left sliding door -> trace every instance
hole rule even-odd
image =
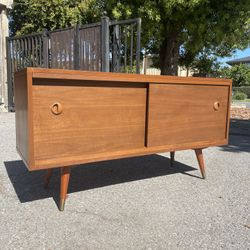
[[[147,90],[145,84],[104,82],[63,80],[33,79],[33,111],[34,151],[35,165],[40,168],[69,165],[84,162],[109,153],[141,148],[145,146],[145,125],[146,103]]]

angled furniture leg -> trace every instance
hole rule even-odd
[[[195,153],[199,164],[200,169],[203,179],[206,179],[205,166],[203,156],[202,149],[195,149]]]
[[[60,191],[60,195],[59,210],[62,211],[64,210],[65,202],[67,194],[69,181],[71,169],[71,167],[62,167],[61,170],[61,182]]]
[[[46,169],[46,174],[44,180],[44,188],[48,188],[49,184],[53,171],[53,169],[48,169],[47,171]]]
[[[171,168],[173,166],[175,158],[175,151],[171,151],[170,154],[170,159],[171,161],[170,160]]]

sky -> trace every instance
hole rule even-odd
[[[248,48],[244,50],[237,50],[235,54],[231,57],[218,58],[218,61],[223,63],[224,65],[224,62],[226,66],[227,64],[225,62],[232,60],[241,58],[250,56],[250,48]]]

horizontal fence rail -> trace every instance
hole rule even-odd
[[[94,23],[81,26],[77,25],[72,27],[51,31],[45,31],[38,33],[15,37],[6,37],[7,51],[8,79],[8,89],[9,109],[11,112],[14,108],[14,100],[13,81],[15,72],[27,67],[38,67],[82,70],[95,71],[118,72],[135,73],[140,73],[140,50],[141,22],[141,18],[118,21],[110,21],[108,17],[102,17],[101,22]]]

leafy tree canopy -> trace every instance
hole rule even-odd
[[[27,34],[42,31],[43,29],[52,30],[62,28],[69,27],[78,23],[82,24],[94,22],[97,20],[99,21],[101,14],[101,2],[94,0],[87,0],[83,1],[77,0],[72,1],[70,0],[49,0],[51,1],[43,0],[14,0],[13,8],[10,12],[11,17],[10,24],[10,28],[13,35]]]
[[[221,65],[218,61],[216,56],[209,50],[203,50],[203,51],[196,55],[195,58],[191,59],[193,60],[187,64],[186,58],[180,58],[180,65],[185,66],[186,66],[187,70],[191,70],[193,71],[195,76],[199,76],[204,77],[208,76],[215,77],[219,76],[220,68],[221,70]]]
[[[126,18],[140,16],[142,19],[143,37],[143,45],[147,48],[150,53],[159,54],[160,60],[160,66],[163,73],[171,74],[176,73],[178,60],[181,57],[184,64],[188,65],[201,52],[208,49],[216,55],[223,56],[228,56],[237,48],[245,48],[248,44],[250,40],[250,0],[244,0],[240,1],[234,0],[147,0],[127,0],[119,1],[111,0],[106,2],[106,9],[116,18]]]
[[[236,87],[250,86],[250,67],[245,64],[238,64],[240,65],[235,65],[231,67],[226,67],[221,70],[221,76],[227,78],[232,79],[233,81],[233,86]]]
[[[72,1],[68,0],[14,0],[14,7],[11,13],[12,18],[11,23],[11,29],[13,34],[24,34],[39,31],[45,28],[51,30],[70,26],[76,23],[89,23],[99,20],[104,10],[106,11],[108,16],[115,19],[124,19],[138,17],[142,17],[142,45],[148,53],[158,55],[158,64],[161,69],[162,74],[176,74],[180,58],[183,64],[189,67],[193,60],[205,50],[208,50],[215,55],[224,56],[228,56],[237,48],[243,49],[249,44],[250,38],[250,0],[244,0],[164,0],[76,0]]]

